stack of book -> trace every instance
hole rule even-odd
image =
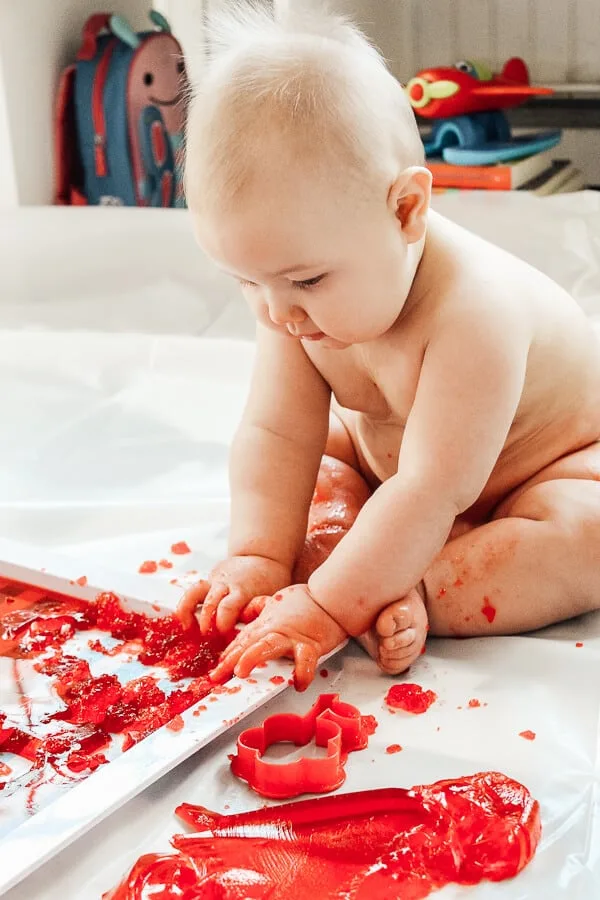
[[[555,147],[515,161],[482,166],[462,166],[446,163],[441,160],[431,158],[426,162],[433,175],[433,188],[436,194],[455,190],[515,190],[526,191],[542,196],[577,191],[585,187],[585,180],[580,170],[568,159],[554,159]]]

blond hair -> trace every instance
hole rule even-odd
[[[324,11],[284,12],[278,17],[251,0],[236,2],[208,22],[208,50],[203,73],[190,96],[187,133],[186,190],[189,205],[196,211],[232,204],[262,165],[268,164],[270,150],[313,172],[321,167],[354,175],[357,182],[372,188],[375,179],[391,182],[406,166],[423,165],[423,149],[414,115],[401,85],[390,73],[382,57],[357,27],[344,17]]]

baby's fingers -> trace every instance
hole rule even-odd
[[[245,607],[240,614],[239,619],[242,623],[247,624],[255,620],[264,609],[266,601],[269,599],[268,596],[257,596],[252,599]]]
[[[291,639],[282,635],[271,632],[255,642],[241,654],[237,663],[234,668],[235,674],[241,678],[247,677],[257,665],[272,660],[291,655],[293,645]]]
[[[222,582],[213,582],[210,587],[202,606],[199,617],[199,623],[202,634],[206,634],[212,629],[217,608],[222,600],[229,592],[229,586]]]
[[[209,676],[212,681],[218,682],[222,682],[232,675],[235,667],[239,659],[252,642],[252,632],[250,627],[241,632],[236,637],[223,652],[217,666],[209,672]]]
[[[313,643],[299,642],[294,645],[294,657],[295,661],[294,682],[297,691],[301,692],[307,689],[314,677],[316,669],[318,663],[319,655]]]
[[[189,628],[193,624],[194,616],[197,607],[204,602],[207,595],[210,589],[210,582],[203,580],[195,584],[184,593],[177,607],[175,614],[180,620],[185,628]]]
[[[217,630],[224,633],[231,630],[239,619],[241,612],[247,604],[247,597],[239,588],[235,587],[230,589],[228,594],[223,597],[219,603],[216,613],[216,624]]]

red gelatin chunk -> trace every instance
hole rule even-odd
[[[424,714],[429,708],[437,699],[437,694],[431,690],[424,691],[418,684],[408,683],[403,683],[392,686],[386,695],[385,700],[388,706],[395,709],[399,709],[412,714]]]

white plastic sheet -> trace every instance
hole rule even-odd
[[[204,571],[224,552],[228,510],[226,479],[227,446],[244,401],[253,352],[252,335],[250,318],[230,285],[214,275],[192,243],[186,213],[109,210],[27,210],[0,221],[0,377],[3,439],[0,443],[0,536],[50,546],[115,570],[134,573],[143,559],[160,558],[175,540],[187,540],[195,552],[181,562],[181,571]],[[382,703],[390,683],[354,645],[327,663],[327,673],[302,697],[289,690],[245,724],[254,724],[269,712],[306,709],[319,691],[333,689],[380,722],[367,750],[350,756],[344,789],[413,784],[495,768],[523,781],[541,802],[545,836],[533,865],[514,882],[466,891],[447,889],[443,897],[596,899],[600,894],[600,763],[598,759],[600,710],[600,616],[591,616],[530,636],[467,641],[430,641],[428,652],[411,671],[411,679],[438,692],[439,700],[423,717],[391,716]],[[171,813],[183,799],[232,812],[261,802],[229,773],[227,755],[234,748],[235,728],[152,786],[6,895],[11,900],[91,900],[113,885],[141,852],[166,849],[169,835],[182,828]],[[570,289],[589,314],[600,313],[600,201],[593,193],[540,200],[526,195],[444,195],[435,199],[436,208],[535,263]],[[384,749],[393,742],[403,745],[403,752],[389,756]],[[518,736],[524,729],[537,732],[533,743]],[[473,697],[489,705],[467,708]]]

